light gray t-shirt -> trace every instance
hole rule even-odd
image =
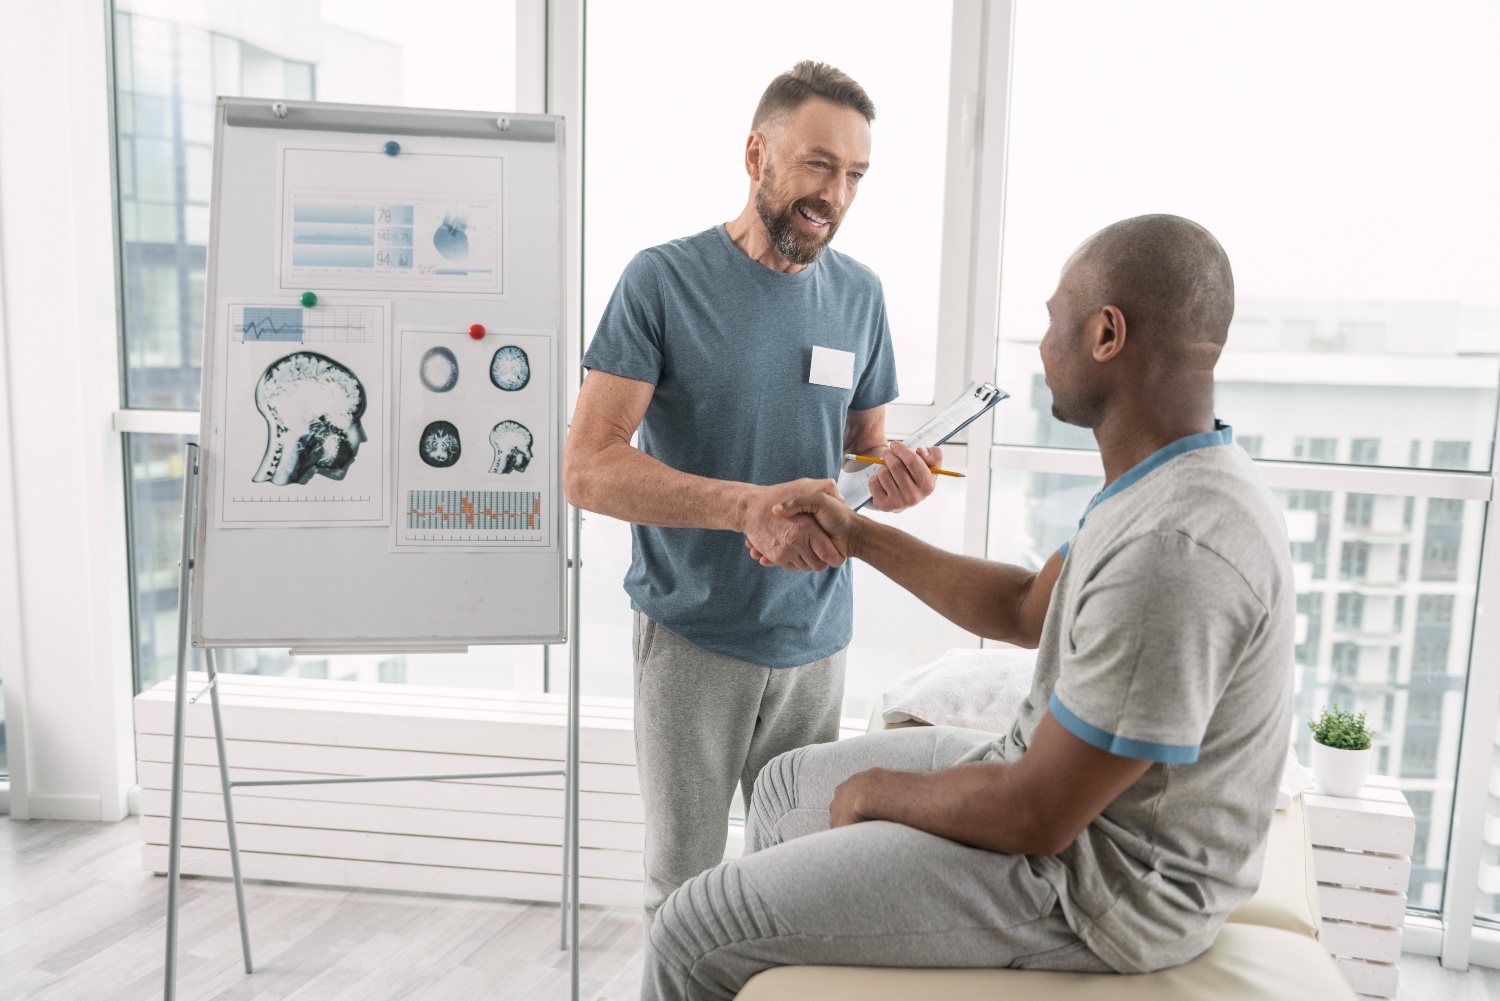
[[[1038,872],[1055,887],[1069,924],[1094,952],[1121,973],[1145,972],[1187,962],[1211,945],[1225,918],[1254,894],[1261,872],[1267,833],[1290,737],[1295,599],[1283,514],[1249,458],[1222,428],[1168,445],[1101,491],[1069,545],[1041,636],[1034,685],[1011,733],[991,754],[1012,761],[1022,756],[1042,716],[1049,711],[1071,734],[1114,754],[1156,762],[1058,856],[1032,858]]]

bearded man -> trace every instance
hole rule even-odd
[[[869,486],[877,510],[898,511],[930,495],[941,452],[886,445],[884,407],[899,395],[881,282],[869,269],[828,246],[850,207],[870,161],[872,101],[853,79],[826,64],[804,61],[772,81],[759,102],[743,154],[750,192],[740,215],[729,223],[639,253],[625,269],[582,362],[587,370],[565,448],[563,480],[570,503],[633,523],[633,561],[624,583],[634,611],[634,718],[639,780],[645,809],[645,904],[647,921],[675,887],[722,861],[728,814],[737,781],[748,803],[758,771],[778,753],[838,738],[846,650],[853,633],[850,571],[814,517],[777,518],[772,506],[812,487],[831,491],[845,452],[887,458]]]

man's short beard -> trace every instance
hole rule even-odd
[[[820,240],[813,242],[810,246],[801,239],[795,228],[794,215],[802,202],[823,203],[814,197],[805,198],[789,205],[778,214],[771,204],[771,193],[775,187],[775,176],[768,165],[756,195],[755,204],[758,215],[775,249],[792,264],[807,265],[818,260],[830,242],[838,227],[837,223],[830,219],[828,233]]]

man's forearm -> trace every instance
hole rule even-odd
[[[608,443],[567,464],[565,483],[569,501],[579,507],[632,523],[657,527],[743,530],[744,510],[753,488],[744,483],[703,477],[678,471],[625,442]]]
[[[956,625],[985,638],[1033,646],[1037,640],[1037,624],[1029,621],[1022,611],[1038,574],[1015,566],[955,554],[930,545],[891,526],[860,517],[857,531],[851,538],[850,555],[871,565]]]
[[[1064,846],[1056,844],[1056,838],[1027,807],[1024,797],[1016,795],[1009,782],[1011,766],[1004,762],[972,762],[930,774],[873,769],[853,779],[862,784],[853,804],[861,819],[891,821],[973,847],[1013,854],[1054,854]]]

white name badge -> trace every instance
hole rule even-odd
[[[815,346],[812,349],[811,365],[808,379],[809,383],[843,389],[852,389],[855,356],[853,352]]]

